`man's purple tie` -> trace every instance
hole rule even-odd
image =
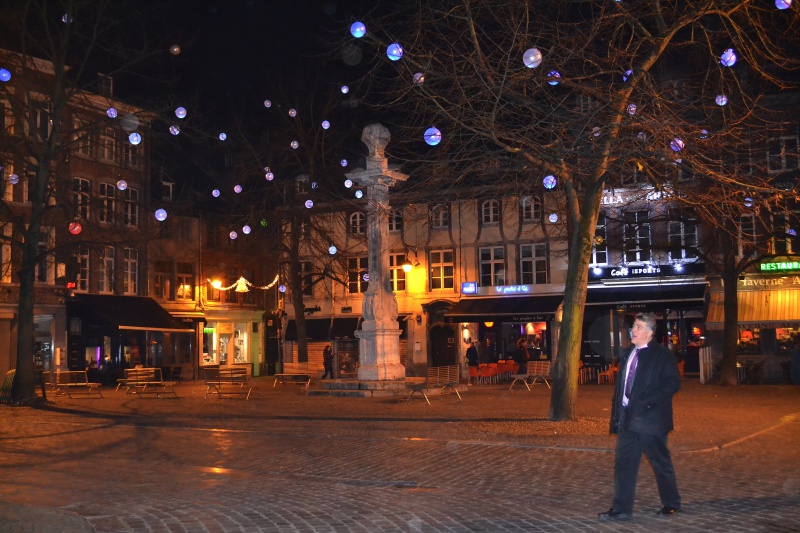
[[[627,376],[626,375],[625,392],[625,396],[630,397],[633,382],[638,361],[638,348],[634,348],[634,349],[631,355],[631,360]]]

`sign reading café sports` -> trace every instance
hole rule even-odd
[[[763,272],[777,272],[800,271],[800,260],[785,261],[765,261],[760,264],[760,270]]]

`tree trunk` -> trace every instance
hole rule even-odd
[[[723,352],[719,380],[719,385],[738,385],[737,359],[738,341],[738,278],[739,274],[738,270],[726,270],[722,275],[724,287],[724,308]]]

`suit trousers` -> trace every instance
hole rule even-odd
[[[667,436],[648,435],[635,432],[622,430],[617,435],[617,442],[615,455],[613,508],[624,513],[632,513],[635,495],[636,485],[642,454],[646,455],[654,472],[662,505],[679,509],[681,505],[674,469],[667,443]]]

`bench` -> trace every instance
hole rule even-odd
[[[88,382],[88,375],[87,371],[57,371],[55,372],[45,371],[41,373],[44,382],[56,396],[61,395],[65,395],[71,399],[74,395],[84,397],[96,397],[103,398],[101,390],[101,383]]]
[[[414,393],[420,393],[430,406],[430,402],[426,390],[440,388],[442,394],[449,389],[455,392],[460,403],[462,399],[457,388],[459,384],[459,365],[450,365],[444,366],[428,367],[427,376],[424,382],[407,385],[410,391],[407,402],[409,402]]]
[[[261,395],[257,387],[251,386],[248,377],[246,368],[242,367],[233,367],[229,368],[204,368],[206,389],[205,398],[210,394],[216,393],[221,400],[223,394],[230,395],[245,395],[245,400],[249,399],[254,390],[260,397]]]
[[[528,361],[527,366],[527,373],[514,375],[514,378],[509,389],[512,390],[515,383],[519,381],[525,385],[528,391],[531,391],[531,386],[538,381],[542,381],[547,385],[550,390],[551,387],[549,381],[551,379],[550,372],[550,361]],[[530,377],[530,383],[527,381]]]
[[[162,378],[161,368],[135,368],[133,369],[124,369],[125,378],[118,380],[117,391],[121,387],[125,387],[125,392],[142,396],[149,394],[154,394],[157,398],[161,398],[165,395],[170,395],[176,398],[178,397],[174,389],[175,382],[165,381]]]
[[[275,374],[274,376],[273,389],[279,382],[282,384],[292,383],[301,385],[307,392],[311,384],[312,378],[316,374],[316,370],[311,369],[309,363],[284,363],[284,372]]]

